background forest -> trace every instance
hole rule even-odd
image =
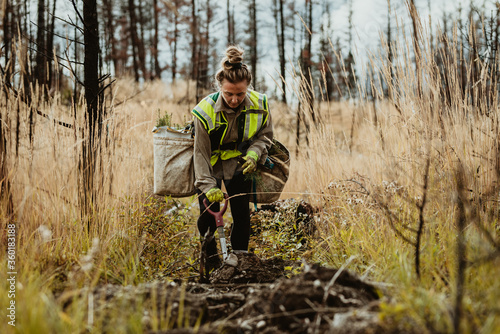
[[[290,177],[281,198],[295,203],[302,200],[312,204],[316,231],[305,243],[290,226],[295,214],[288,212],[269,218],[269,232],[252,238],[252,247],[258,256],[309,261],[351,270],[383,288],[378,320],[383,333],[500,333],[500,225],[500,189],[499,88],[500,2],[491,0],[459,2],[456,6],[420,1],[379,1],[374,20],[380,28],[376,42],[356,27],[356,10],[363,8],[358,1],[286,0],[240,2],[137,0],[120,1],[3,0],[1,10],[0,173],[1,281],[7,282],[9,272],[15,272],[15,284],[2,286],[0,293],[1,310],[16,302],[16,327],[0,321],[1,333],[154,332],[183,326],[183,320],[164,323],[141,300],[93,313],[90,290],[108,284],[131,286],[159,280],[166,281],[197,279],[199,238],[196,234],[197,198],[161,198],[153,195],[153,150],[151,130],[159,116],[170,114],[173,123],[184,125],[197,101],[215,88],[212,79],[223,49],[234,42],[246,49],[245,60],[254,72],[254,87],[269,94],[276,137],[292,151]],[[145,313],[154,320],[148,329],[144,324]],[[342,7],[346,17],[331,16]]]

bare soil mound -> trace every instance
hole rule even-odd
[[[211,273],[209,285],[196,282],[152,282],[135,286],[103,285],[91,291],[82,290],[79,295],[85,299],[88,294],[92,294],[93,306],[97,317],[107,319],[112,316],[109,312],[125,305],[143,313],[141,322],[144,332],[149,333],[314,333],[382,333],[377,324],[377,314],[379,294],[375,287],[347,271],[341,271],[316,265],[305,265],[301,273],[290,278],[286,277],[290,267],[300,265],[275,258],[269,259],[260,259],[254,254],[238,254],[238,264],[234,266],[225,265]],[[73,298],[68,298],[62,303],[68,306]],[[110,324],[110,332],[114,331]]]
[[[289,279],[281,277],[272,284],[257,290],[253,288],[248,295],[243,306],[230,316],[225,319],[223,325],[226,332],[271,333],[306,333],[311,332],[322,333],[326,332],[353,333],[363,333],[369,329],[371,333],[377,332],[377,312],[379,294],[376,288],[348,272],[314,265],[306,267],[303,273]]]
[[[252,253],[243,253],[237,255],[238,263],[235,267],[224,263],[221,268],[215,270],[210,276],[210,282],[213,284],[226,284],[249,283],[270,283],[284,276],[285,276],[285,267],[295,267],[301,265],[290,260],[289,262],[277,257],[261,260],[259,257]]]

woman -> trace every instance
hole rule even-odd
[[[273,138],[273,130],[266,95],[251,90],[252,75],[247,65],[242,62],[244,51],[236,46],[230,46],[226,50],[221,66],[215,77],[219,88],[218,92],[208,95],[193,109],[195,132],[194,157],[195,175],[195,184],[199,194],[200,216],[197,223],[201,236],[205,236],[208,230],[213,234],[216,229],[215,219],[205,209],[203,201],[206,197],[213,204],[211,210],[219,211],[219,202],[225,200],[221,187],[223,181],[229,197],[233,222],[230,239],[233,253],[247,252],[250,234],[250,213],[249,204],[252,180],[247,176],[255,171],[258,163],[264,163]],[[216,242],[213,238],[206,247],[207,255],[206,268],[207,272],[221,265],[221,261],[218,255]]]

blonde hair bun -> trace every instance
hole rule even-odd
[[[238,63],[243,61],[243,58],[244,50],[236,46],[229,46],[225,53],[227,60],[232,63]]]
[[[220,85],[224,79],[234,83],[242,81],[246,81],[250,85],[252,80],[252,76],[249,70],[247,65],[243,63],[243,57],[244,51],[241,47],[234,45],[228,47],[225,51],[225,55],[222,60],[220,69],[216,75],[216,79]]]

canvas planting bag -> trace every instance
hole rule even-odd
[[[195,180],[193,159],[194,149],[194,140],[191,129],[185,129],[179,130],[166,126],[153,128],[154,160],[154,192],[156,195],[177,197],[187,197],[196,194],[194,184]]]
[[[271,203],[278,200],[289,177],[290,158],[290,154],[287,148],[283,144],[276,140],[274,140],[269,150],[265,165],[258,165],[257,171],[252,180],[252,191],[253,195],[250,196],[250,201],[254,203]]]

